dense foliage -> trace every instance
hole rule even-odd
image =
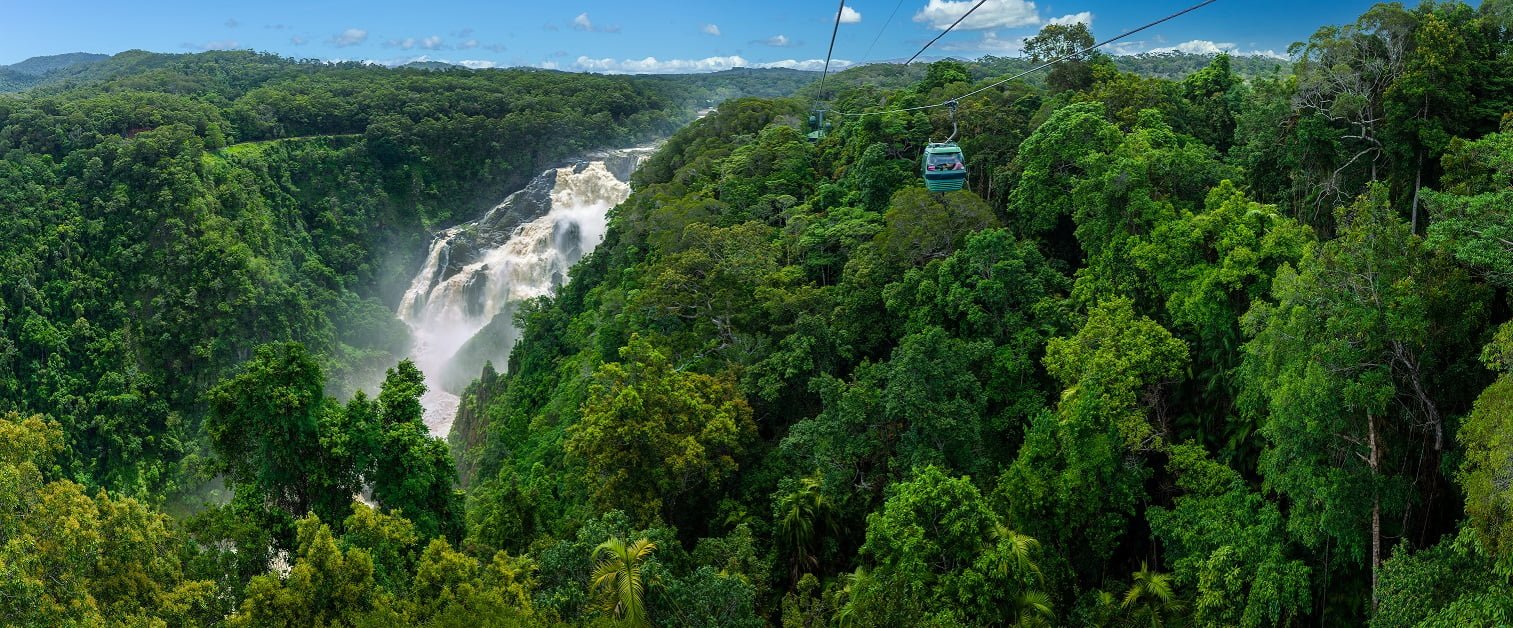
[[[524,340],[467,390],[449,450],[419,422],[423,378],[397,358],[385,288],[406,266],[382,255],[470,208],[444,200],[496,193],[517,170],[583,146],[596,128],[628,137],[660,128],[679,98],[628,79],[348,68],[281,74],[276,58],[205,54],[203,63],[242,62],[242,75],[192,71],[157,92],[128,87],[154,71],[0,102],[1,200],[17,210],[0,240],[0,572],[0,621],[25,625],[159,620],[170,625],[962,625],[1501,625],[1513,622],[1513,306],[1513,3],[1375,6],[1353,24],[1321,28],[1277,74],[1239,72],[1230,57],[1152,77],[1096,53],[963,101],[957,117],[971,171],[965,191],[925,193],[916,162],[923,144],[952,126],[944,109],[897,111],[961,96],[1024,61],[936,62],[893,85],[840,84],[830,106],[853,113],[815,143],[802,128],[813,103],[799,98],[739,98],[677,132],[635,175],[633,195],[613,211],[607,237],[554,296],[525,304],[516,318]],[[175,519],[147,506],[184,474],[174,464],[227,484],[234,498]],[[1047,59],[1091,40],[1084,26],[1047,27],[1028,50]],[[559,140],[496,153],[484,145],[545,127]],[[532,103],[510,128],[505,86]]]
[[[391,313],[431,229],[476,214],[553,161],[605,142],[628,142],[660,132],[687,114],[659,88],[617,78],[533,72],[446,73],[296,63],[250,52],[187,56],[126,53],[101,64],[141,63],[142,70],[65,91],[0,100],[0,208],[0,411],[45,412],[61,424],[67,441],[62,463],[66,476],[89,486],[103,486],[139,497],[170,495],[203,465],[199,436],[207,389],[263,342],[297,340],[318,356],[343,394],[376,381],[407,345],[406,331]]]

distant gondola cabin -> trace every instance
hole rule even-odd
[[[925,148],[922,160],[922,174],[928,190],[934,192],[956,191],[963,188],[967,174],[967,169],[960,146],[953,142],[931,143]]]

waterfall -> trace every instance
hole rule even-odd
[[[460,390],[478,375],[487,360],[502,372],[519,334],[513,323],[514,304],[551,293],[567,281],[569,269],[604,239],[608,211],[629,196],[628,175],[651,148],[609,152],[544,172],[478,219],[435,234],[424,262],[401,301],[397,314],[411,329],[411,357],[426,376],[429,391],[422,400],[426,423],[434,435],[446,436],[456,412]]]

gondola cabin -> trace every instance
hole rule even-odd
[[[942,143],[931,143],[926,146],[922,159],[921,174],[925,180],[927,189],[932,192],[958,191],[963,188],[967,174],[967,170],[961,149],[955,142],[946,142]]]

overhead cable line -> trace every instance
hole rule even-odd
[[[929,42],[905,62],[904,65],[908,65],[933,44],[947,34],[980,7],[988,1],[986,0],[978,0],[980,1],[960,17],[949,27]]]
[[[861,58],[864,60],[870,60],[870,54],[886,30],[893,20],[904,1],[905,0],[898,0],[894,10],[892,11],[875,38]]]
[[[869,115],[922,110],[945,106],[1007,83],[1075,56],[1082,55],[1109,44],[1120,40],[1216,2],[1218,0],[1207,0],[1117,36],[1104,40],[1086,48],[1056,58],[1014,75],[950,100],[934,104],[889,110],[857,113],[835,112],[843,116],[856,117]]]
[[[819,82],[819,99],[823,101],[824,95],[824,82],[827,75],[840,23],[844,13],[845,5],[845,0],[840,0],[825,63],[823,72]]]

